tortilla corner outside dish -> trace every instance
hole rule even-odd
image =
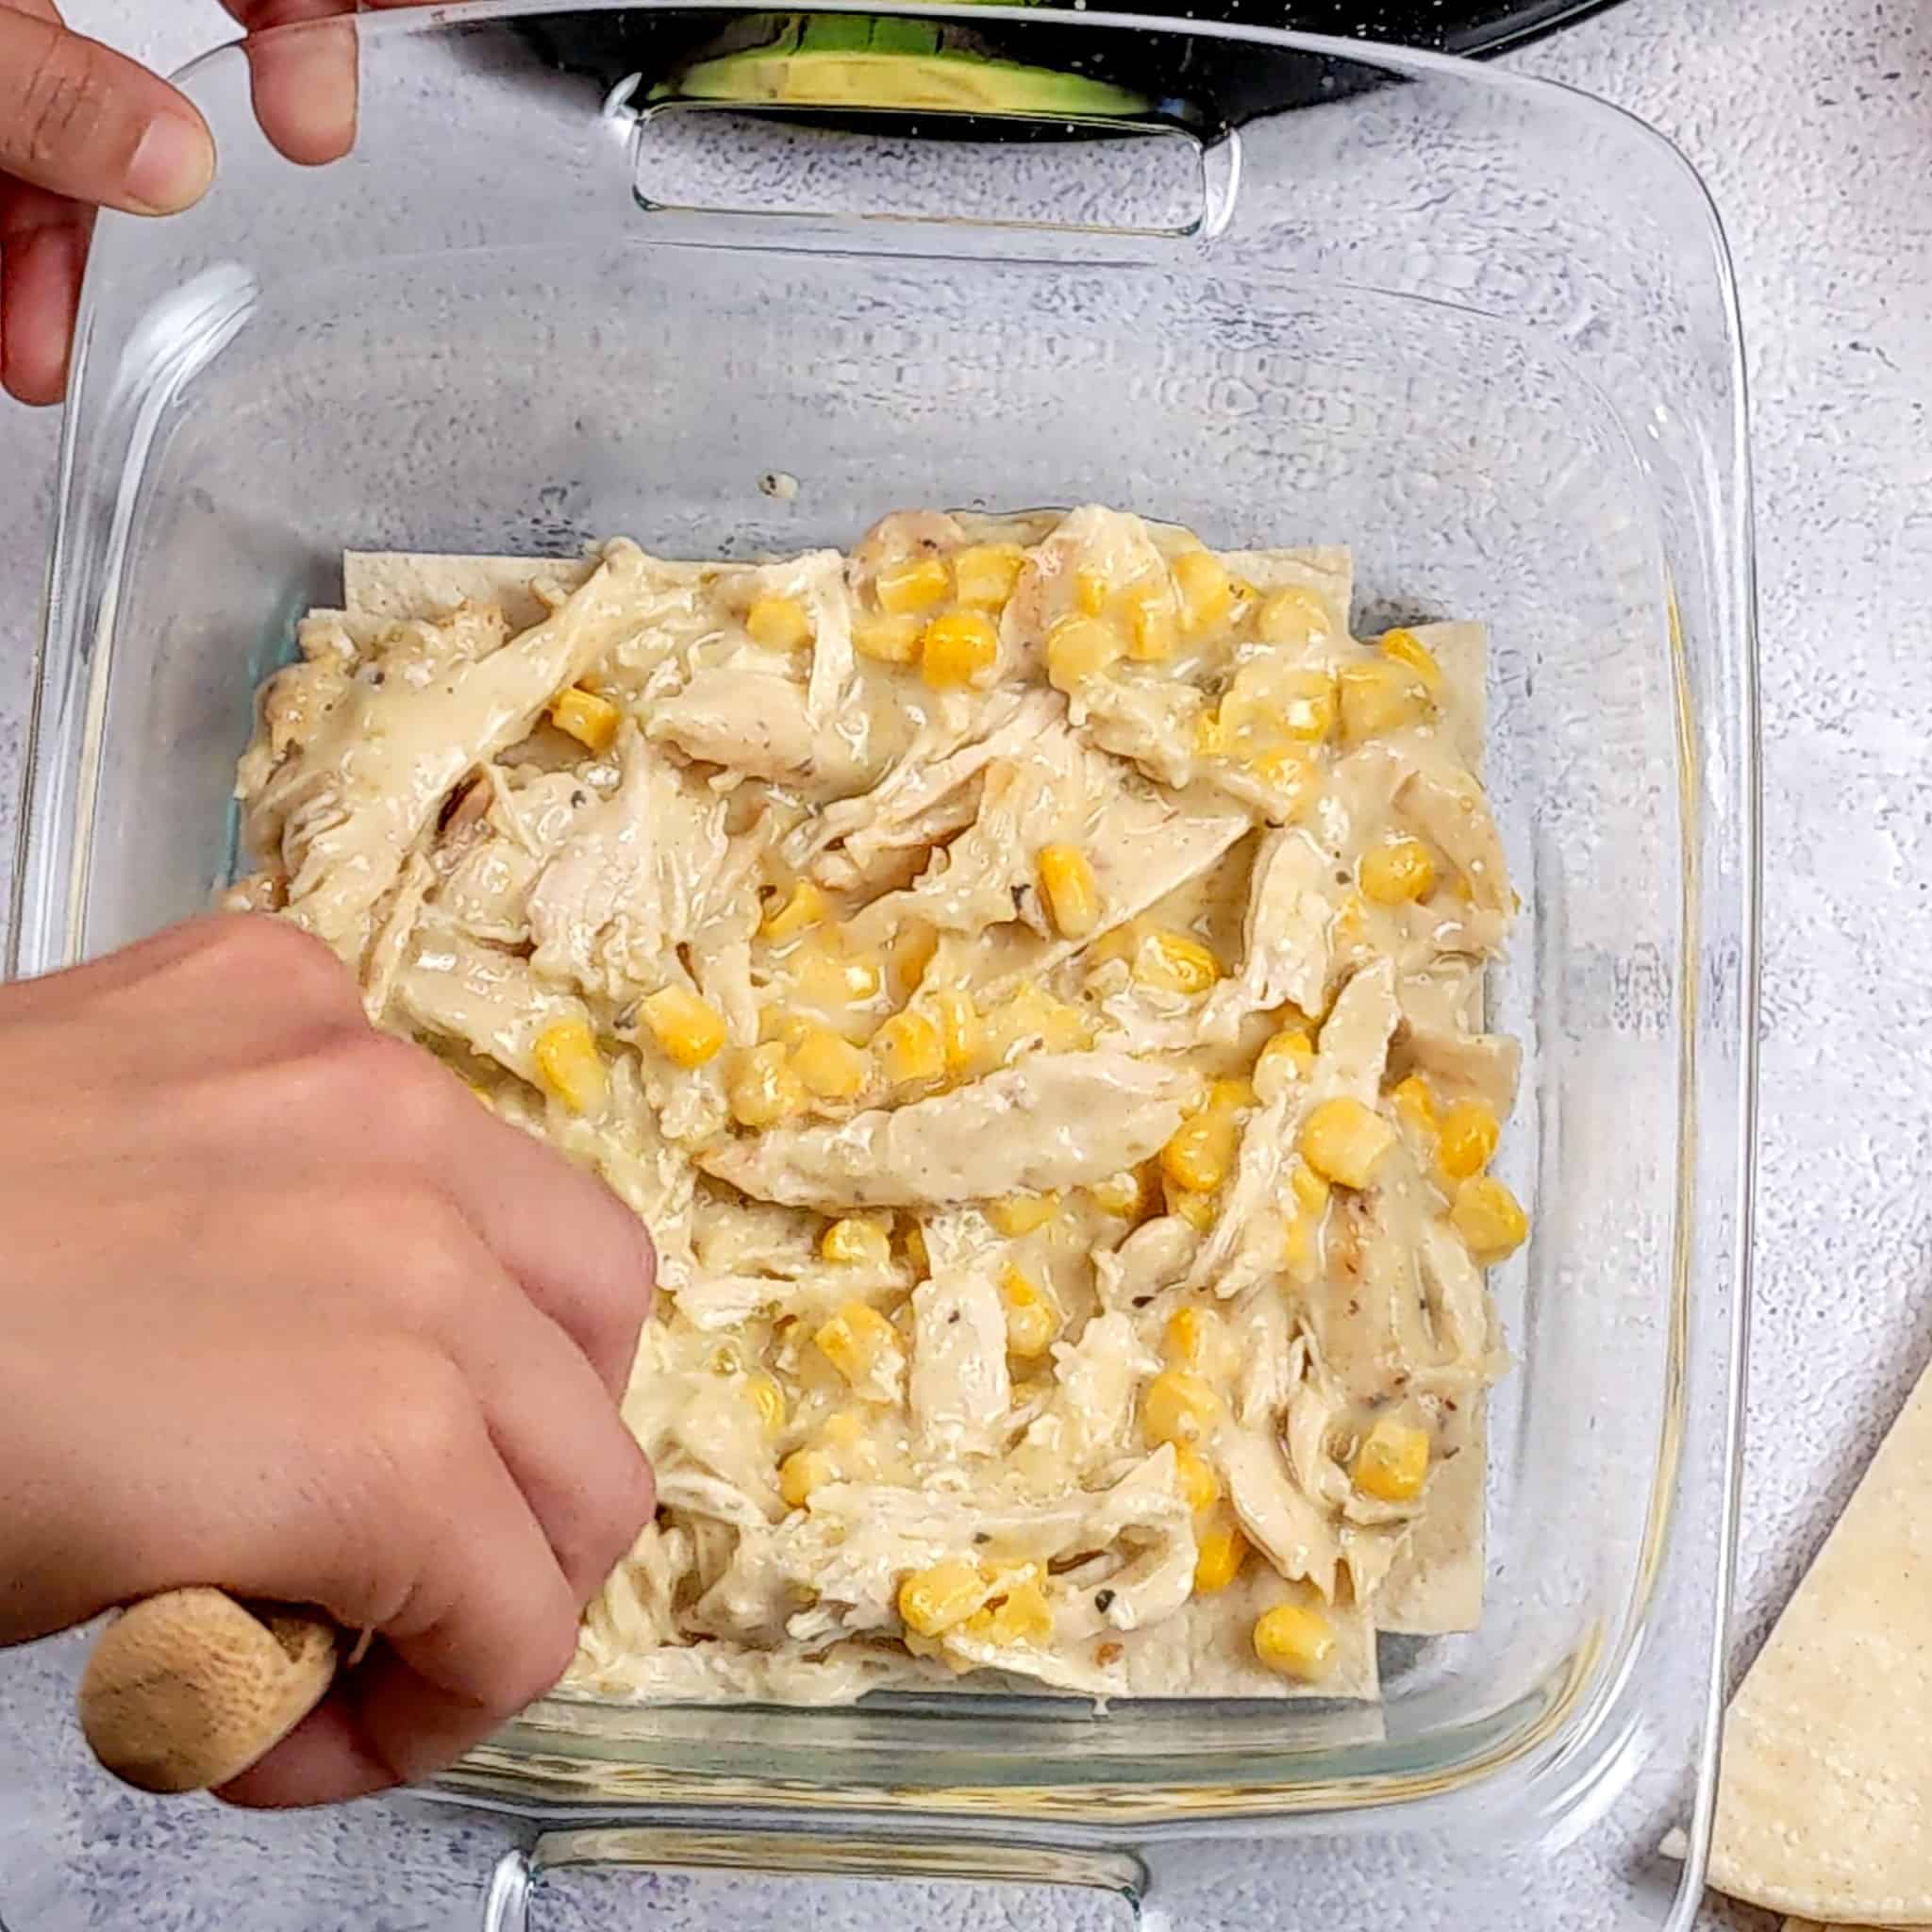
[[[1708,1883],[1723,1893],[1794,1916],[1786,1932],[1807,1932],[1807,1923],[1891,1927],[1932,1924],[1932,1369],[1922,1376],[1816,1559],[1732,1700],[1726,1717]]]
[[[1792,1917],[1786,1919],[1781,1932],[1896,1932],[1896,1928],[1889,1928],[1865,1925],[1841,1924],[1827,1926],[1814,1921]]]

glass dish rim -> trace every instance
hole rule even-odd
[[[1706,1832],[1740,1474],[1740,1441],[1749,1315],[1751,1201],[1757,1098],[1755,1015],[1757,979],[1758,758],[1750,470],[1743,439],[1747,396],[1735,285],[1721,223],[1707,185],[1675,143],[1630,112],[1567,84],[1478,64],[1465,57],[1277,28],[1052,8],[922,4],[917,0],[811,0],[807,11],[981,22],[994,16],[1020,25],[1161,32],[1307,53],[1532,101],[1567,96],[1574,110],[1622,124],[1624,136],[1664,155],[1702,212],[1726,324],[1734,487],[1721,575],[1740,594],[1736,635],[1718,635],[1714,647],[1738,654],[1746,711],[1736,785],[1744,957],[1741,982],[1747,1005],[1734,1114],[1721,1123],[1724,1147],[1736,1137],[1739,1250],[1729,1272],[1727,1381],[1722,1448],[1725,1501],[1718,1527],[1716,1618],[1706,1672],[1708,1710],[1702,1731],[1692,1855],[1700,1855]],[[37,955],[27,958],[28,884],[42,863],[35,830],[49,663],[58,645],[51,595],[34,658],[33,695],[23,761],[24,794],[6,954],[8,974],[47,970],[73,954],[70,926],[33,925]],[[458,0],[458,4],[355,16],[364,55],[391,37],[438,34],[533,14],[618,11],[624,0]],[[63,575],[62,541],[68,538],[78,409],[70,407],[62,433],[59,517],[49,587]],[[1280,1819],[1294,1810],[1295,1787],[1261,1789],[1234,1808],[1243,1817]],[[445,1782],[447,1794],[471,1798],[491,1788],[507,1796],[485,1757]],[[738,15],[746,9],[726,0],[641,0],[647,10]],[[242,49],[235,38],[187,62],[174,77],[185,85]],[[516,1766],[519,1802],[541,1801],[531,1789],[531,1759],[516,1753],[512,1726],[504,1763]],[[1690,1317],[1680,1268],[1674,1328],[1688,1329]],[[889,1808],[921,1810],[921,1798],[895,1794]],[[1673,1379],[1681,1382],[1680,1340],[1672,1344]],[[1687,1062],[1694,1042],[1688,1004],[1684,1023]],[[292,24],[271,34],[309,32],[313,24]],[[552,1702],[539,1710],[562,1716],[572,1707]],[[1396,1803],[1413,1792],[1392,1791],[1376,1803]],[[795,1807],[779,1803],[777,1815],[795,1816]]]

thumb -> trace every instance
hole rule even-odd
[[[213,175],[214,144],[199,114],[179,93],[138,63],[49,19],[21,11],[0,0],[0,172],[77,201],[147,214],[174,213],[200,199]]]

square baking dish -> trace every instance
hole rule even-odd
[[[480,3],[280,30],[283,51],[357,44],[361,125],[352,158],[324,171],[291,166],[254,126],[248,57],[225,48],[184,75],[223,150],[215,192],[177,222],[105,221],[85,299],[31,741],[9,966],[38,974],[196,911],[238,863],[230,790],[258,679],[291,652],[294,616],[337,598],[342,549],[566,553],[617,532],[668,556],[745,556],[846,541],[889,508],[1117,504],[1190,525],[1216,547],[1345,541],[1355,547],[1357,631],[1395,620],[1475,616],[1491,627],[1488,781],[1525,903],[1488,1021],[1525,1042],[1524,1094],[1499,1165],[1536,1212],[1531,1246],[1492,1279],[1515,1367],[1491,1403],[1487,1609],[1467,1636],[1382,1640],[1383,1703],[1086,1705],[1020,1697],[884,1698],[846,1711],[541,1705],[451,1777],[446,1793],[592,1830],[567,1856],[1012,1870],[1117,1885],[1211,1883],[1213,1834],[1291,1834],[1305,1897],[1342,1927],[1364,1887],[1426,1880],[1428,1924],[1683,1924],[1698,1876],[1649,1849],[1707,1806],[1730,1541],[1747,1264],[1756,986],[1757,725],[1740,355],[1723,237],[1695,175],[1658,136],[1587,97],[1438,58],[1252,29],[1036,8],[539,8]],[[585,39],[637,55],[625,75],[539,57]]]

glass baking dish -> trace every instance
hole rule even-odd
[[[362,120],[354,157],[326,171],[291,166],[255,129],[244,53],[224,49],[186,72],[224,155],[215,192],[178,222],[104,221],[86,291],[29,757],[9,967],[42,973],[195,910],[237,862],[230,785],[258,678],[291,651],[293,616],[336,597],[342,548],[564,552],[619,531],[670,555],[742,555],[845,541],[890,507],[1122,504],[1189,524],[1217,546],[1346,541],[1356,549],[1358,630],[1394,619],[1478,616],[1491,626],[1490,783],[1525,903],[1510,956],[1490,985],[1491,1024],[1526,1043],[1524,1094],[1501,1166],[1536,1212],[1532,1244],[1493,1281],[1516,1364],[1491,1404],[1487,1609],[1468,1636],[1383,1640],[1381,1707],[887,1698],[844,1712],[541,1705],[444,1782],[450,1802],[509,1807],[551,1835],[500,1874],[493,1924],[516,1924],[534,1870],[581,1858],[1068,1876],[1200,1916],[1227,1878],[1218,1837],[1282,1836],[1295,1923],[1471,1925],[1683,1924],[1694,1904],[1713,1758],[1746,1302],[1756,992],[1757,719],[1741,365],[1730,277],[1714,211],[1682,158],[1637,122],[1569,91],[1439,58],[1276,32],[1028,8],[826,7],[783,19],[709,6],[549,8],[489,2],[279,30],[256,60],[357,46]],[[848,60],[824,70],[692,61],[775,36],[785,46],[923,48],[929,86]],[[641,66],[609,90],[535,58],[528,22],[630,35]],[[1049,79],[1010,97],[948,87],[949,59]],[[1688,1866],[1652,1855],[1668,1824],[1693,1824]]]

